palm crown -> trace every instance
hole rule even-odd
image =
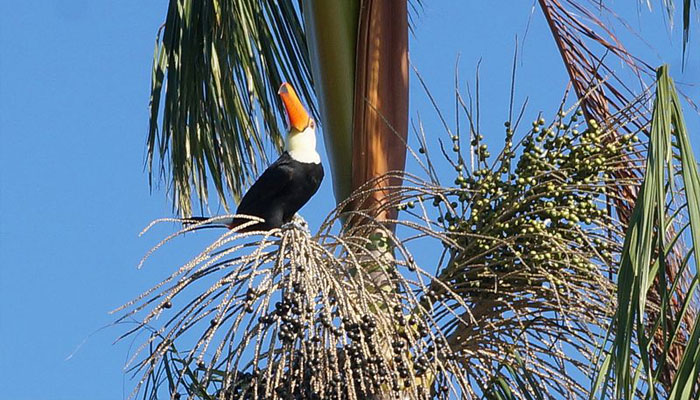
[[[698,262],[688,242],[700,241],[700,183],[674,86],[665,68],[655,71],[628,53],[583,1],[538,0],[578,97],[578,111],[558,113],[551,124],[537,118],[520,145],[513,141],[517,121],[508,121],[503,152],[493,161],[479,134],[452,132],[455,155],[448,158],[458,172],[454,188],[404,174],[408,108],[408,3],[404,1],[198,2],[172,0],[155,52],[149,138],[149,166],[159,158],[161,176],[171,180],[175,207],[184,215],[191,215],[192,187],[200,203],[208,199],[207,184],[212,181],[224,205],[229,192],[236,199],[264,161],[265,131],[278,150],[283,145],[276,116],[283,106],[275,101],[274,90],[284,78],[290,80],[323,128],[339,208],[315,238],[282,231],[279,252],[265,238],[258,253],[238,255],[226,236],[167,280],[178,290],[150,291],[159,304],[143,321],[146,326],[195,277],[226,267],[232,271],[181,311],[186,315],[219,315],[178,367],[167,364],[180,329],[191,329],[187,318],[169,320],[173,327],[141,366],[151,375],[157,360],[171,366],[192,393],[204,393],[212,387],[276,396],[311,396],[319,387],[354,398],[400,393],[413,399],[458,393],[465,397],[514,398],[612,396],[627,398],[643,394],[688,399],[697,394],[700,329],[695,318]],[[242,309],[264,318],[246,330],[245,338],[222,341],[236,350],[198,366],[203,373],[192,375],[189,366],[232,314],[237,328],[244,320]],[[398,225],[437,242],[443,250],[437,277],[423,272],[394,228]],[[637,105],[648,99],[628,93],[610,65],[620,59],[641,76],[657,82],[654,111],[645,115]],[[271,295],[254,289],[210,309],[210,299],[236,285],[235,293],[259,275],[269,276],[265,289],[283,297],[270,313]],[[255,359],[267,359],[265,371],[239,372],[242,351],[256,346]],[[588,362],[599,370],[584,382],[566,373],[568,365],[589,372]],[[280,346],[260,350],[269,329],[279,329]],[[458,144],[468,142],[475,163],[468,170]],[[342,238],[329,232],[336,217],[346,222]],[[683,1],[685,41],[689,30],[691,3]],[[680,182],[680,204],[670,203],[672,181]],[[591,333],[591,327],[610,328],[610,338]],[[648,148],[634,142],[638,134],[649,136]],[[616,307],[613,301],[613,277],[618,277]],[[268,383],[252,385],[263,375]],[[649,156],[644,168],[638,155]],[[355,355],[363,367],[352,366]]]

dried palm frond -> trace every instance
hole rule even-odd
[[[580,101],[585,120],[604,121],[608,120],[616,113],[633,112],[637,117],[620,126],[619,136],[642,131],[648,124],[650,115],[644,103],[637,103],[640,109],[631,109],[627,106],[637,97],[610,62],[621,61],[643,85],[645,80],[651,81],[653,68],[628,52],[604,22],[580,2],[567,0],[539,0],[540,6],[549,25],[576,94]],[[615,189],[620,199],[613,199],[616,211],[624,222],[629,218],[636,194],[623,186]],[[641,174],[638,169],[627,168],[616,172],[616,176],[622,179],[640,178]],[[618,136],[614,134],[605,138],[609,142],[617,141]],[[634,176],[617,176],[623,173]],[[604,7],[601,3],[595,7]]]

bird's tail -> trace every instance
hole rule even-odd
[[[193,216],[195,217],[182,218],[181,221],[184,227],[190,227],[194,225],[198,225],[192,229],[194,230],[210,228],[225,228],[232,229],[244,222],[231,216],[207,217]]]
[[[258,218],[244,215],[225,215],[227,216],[203,217],[190,217],[181,219],[182,223],[184,227],[191,227],[190,230],[196,230],[210,228],[221,228],[234,229],[246,223],[246,226],[241,229],[241,232],[246,232],[261,229],[262,224],[262,220]]]

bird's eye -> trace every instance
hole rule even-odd
[[[315,129],[316,125],[314,120],[312,120],[314,119],[310,120],[309,127],[313,129]]]

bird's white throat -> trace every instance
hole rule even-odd
[[[316,139],[314,127],[310,126],[301,132],[290,132],[287,137],[285,149],[294,160],[305,163],[321,163],[320,155],[316,152]]]

